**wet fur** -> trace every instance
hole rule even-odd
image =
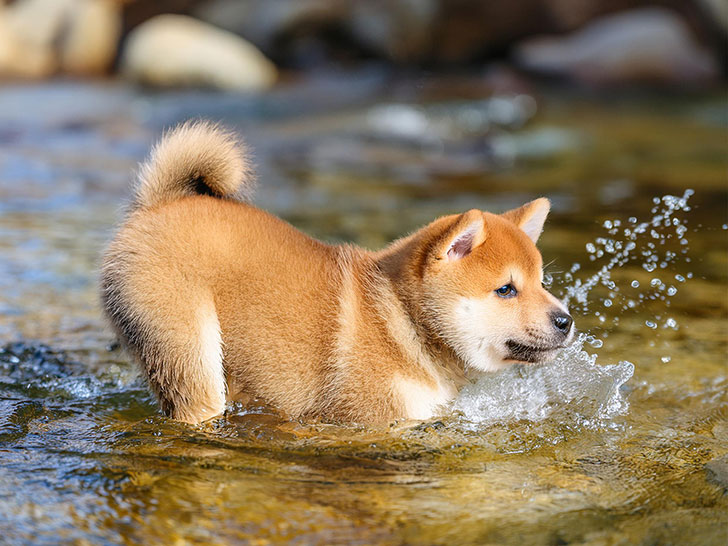
[[[293,417],[312,417],[341,422],[381,423],[400,418],[427,419],[456,395],[470,370],[489,371],[523,358],[509,349],[508,342],[539,348],[538,359],[547,359],[569,336],[554,334],[550,315],[565,308],[541,287],[541,257],[535,246],[548,210],[548,200],[540,199],[500,216],[476,210],[443,217],[378,252],[321,243],[244,200],[251,195],[251,174],[243,147],[232,135],[208,123],[183,124],[163,138],[141,169],[135,196],[123,223],[104,255],[101,277],[101,296],[106,315],[126,348],[143,369],[165,415],[194,424],[222,413],[227,400],[250,396],[262,398]],[[512,280],[520,284],[519,297],[504,301],[493,290]]]

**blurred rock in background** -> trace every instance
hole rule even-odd
[[[646,82],[661,84],[705,85],[728,75],[728,2],[722,0],[511,0],[504,3],[477,0],[135,0],[0,0],[0,77],[46,77],[56,74],[102,74],[113,68],[148,84],[175,85],[202,85],[232,89],[265,89],[276,76],[266,57],[283,69],[304,70],[374,61],[400,68],[478,70],[493,62],[513,64],[523,71],[567,78],[592,85]],[[183,19],[155,19],[162,14],[186,15],[197,20]]]
[[[60,73],[79,75],[103,73],[109,69],[115,58],[121,34],[121,6],[115,0],[23,0],[10,2],[0,2],[0,75],[25,78],[41,78]]]
[[[673,12],[660,8],[644,8],[601,17],[589,23],[585,27],[565,36],[529,38],[515,47],[515,58],[518,65],[537,72],[555,75],[565,75],[585,83],[598,84],[633,82],[690,84],[716,79],[719,70],[716,59],[694,38],[685,22]]]
[[[234,34],[187,16],[167,14],[155,16],[134,29],[128,37],[121,61],[121,72],[131,78],[146,84],[162,86],[194,85],[215,87],[228,90],[257,91],[269,88],[275,81],[277,74],[275,66],[248,42]]]

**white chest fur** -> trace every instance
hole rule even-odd
[[[451,385],[440,382],[435,386],[431,386],[419,381],[397,377],[394,383],[394,390],[404,405],[405,411],[407,418],[420,420],[430,418],[438,414],[438,409],[452,400],[457,395],[457,390],[454,385]]]

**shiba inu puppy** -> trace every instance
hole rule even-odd
[[[573,338],[572,320],[563,304],[542,287],[542,258],[535,245],[550,208],[544,197],[500,215],[476,210],[443,217],[375,253],[350,245],[333,246],[314,240],[283,221],[247,203],[253,178],[242,146],[230,134],[213,125],[199,122],[181,125],[159,141],[141,170],[135,196],[124,221],[104,255],[101,277],[101,298],[106,314],[124,346],[140,364],[166,415],[194,424],[221,414],[228,399],[260,397],[294,418],[317,418],[338,422],[380,423],[402,418],[427,419],[455,397],[470,371],[493,371],[513,363],[542,363]]]

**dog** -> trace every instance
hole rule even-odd
[[[545,363],[573,338],[573,321],[564,305],[543,287],[542,257],[536,247],[551,203],[543,197],[499,215],[477,210],[442,217],[376,252],[349,245],[330,245],[311,238],[284,221],[249,204],[254,179],[245,149],[235,136],[215,124],[199,121],[180,125],[162,138],[140,169],[136,190],[124,221],[103,255],[100,288],[104,312],[124,347],[140,365],[166,416],[195,425],[222,414],[228,401],[253,397],[274,405],[289,417],[341,423],[381,424],[401,419],[425,420],[437,415],[474,373],[494,371],[514,363]]]

